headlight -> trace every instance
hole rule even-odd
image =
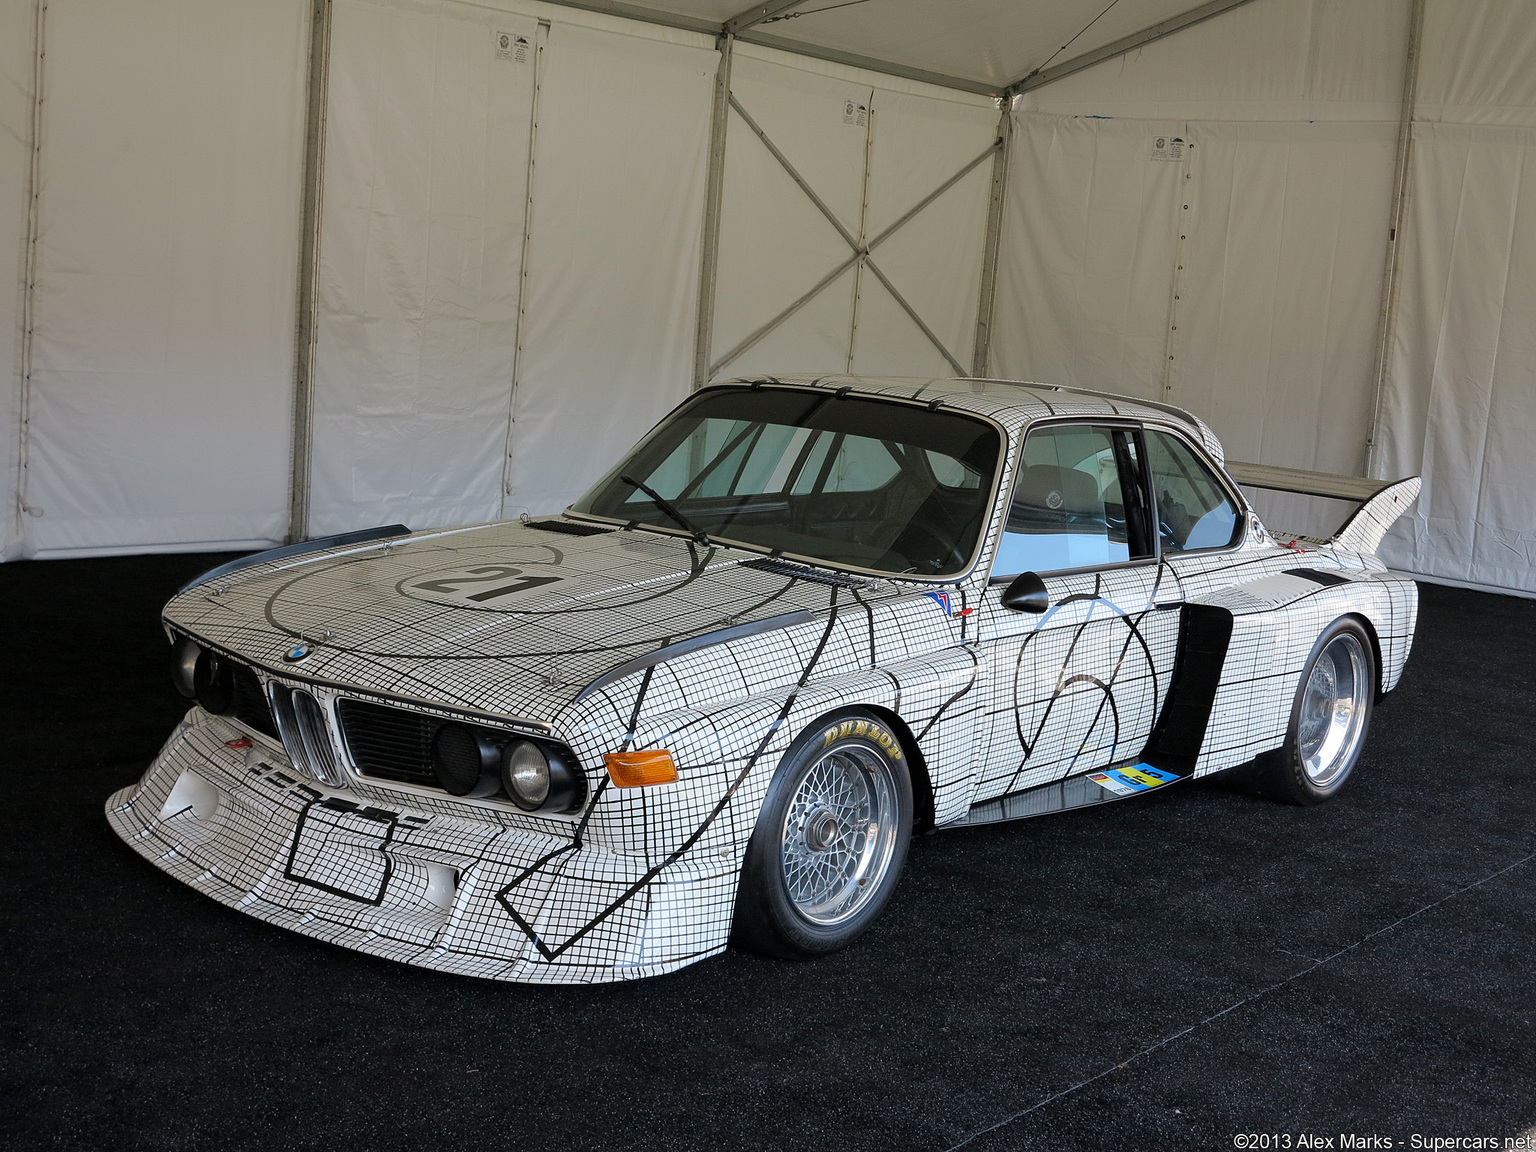
[[[180,694],[189,699],[196,699],[195,669],[201,650],[194,642],[186,638],[179,638],[171,647],[169,655],[169,669],[174,686]]]
[[[481,797],[494,793],[499,786],[500,748],[486,735],[461,724],[449,723],[439,729],[432,740],[432,764],[437,781],[447,791],[454,796]]]
[[[563,751],[552,746],[538,744],[528,740],[514,740],[501,753],[501,782],[508,796],[521,808],[527,811],[569,812],[580,806],[585,797],[585,779]]]
[[[214,714],[223,714],[229,711],[233,703],[234,688],[232,667],[226,659],[208,650],[202,650],[196,659],[193,674],[194,695],[198,703],[208,712]]]
[[[539,747],[528,741],[517,741],[508,746],[503,755],[503,779],[507,793],[519,806],[529,810],[535,810],[543,806],[549,796],[551,775],[548,759]]]

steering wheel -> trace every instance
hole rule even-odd
[[[912,522],[907,525],[897,540],[903,545],[902,553],[910,559],[915,550],[929,558],[919,562],[928,566],[931,574],[944,570],[957,571],[965,566],[968,557],[962,553],[953,538],[942,535],[935,529],[921,522]],[[913,535],[936,547],[930,548],[914,549],[905,545]]]

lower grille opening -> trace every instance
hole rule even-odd
[[[352,699],[343,699],[337,702],[337,714],[346,748],[356,769],[363,775],[435,787],[437,783],[431,760],[432,738],[447,721],[441,718]]]

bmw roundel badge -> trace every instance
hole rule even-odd
[[[296,645],[282,657],[285,663],[296,663],[305,660],[312,654],[313,648],[309,643],[305,642]]]

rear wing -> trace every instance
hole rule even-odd
[[[1331,539],[1319,542],[1334,547],[1366,554],[1374,553],[1392,524],[1411,507],[1420,490],[1421,479],[1417,477],[1387,481],[1232,461],[1228,461],[1225,468],[1238,485],[1357,502],[1361,505],[1344,523]]]

